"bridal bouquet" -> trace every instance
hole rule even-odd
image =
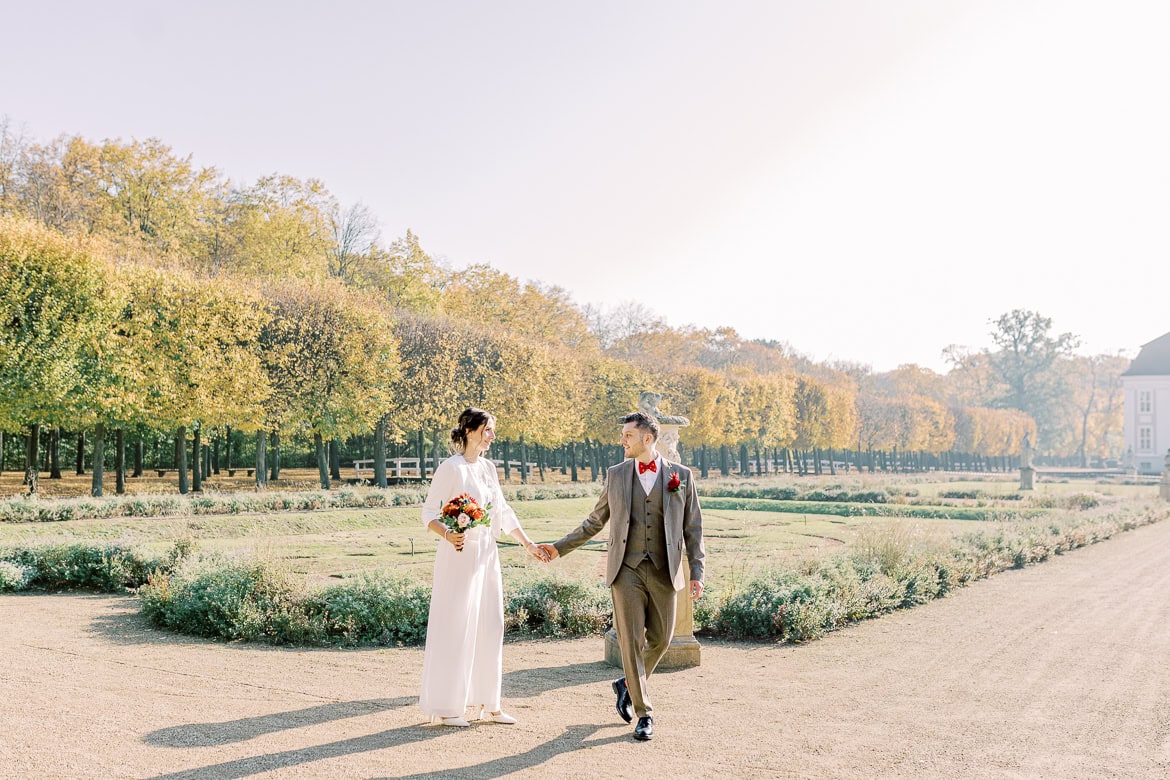
[[[492,504],[482,507],[469,494],[464,493],[450,500],[443,506],[440,521],[449,528],[458,533],[464,533],[473,527],[490,525],[490,517],[488,513]]]

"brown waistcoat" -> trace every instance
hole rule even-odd
[[[635,568],[644,558],[648,557],[656,569],[661,569],[667,561],[664,520],[663,490],[661,474],[655,481],[649,497],[645,492],[634,468],[631,492],[630,524],[628,531],[624,564]]]

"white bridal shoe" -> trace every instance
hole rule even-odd
[[[462,717],[444,717],[434,716],[431,720],[431,724],[436,724],[445,726],[460,727],[469,727],[470,723]]]
[[[517,723],[516,719],[510,715],[502,711],[494,712],[488,712],[485,707],[481,707],[479,716],[479,720],[486,720],[500,724],[511,725]]]

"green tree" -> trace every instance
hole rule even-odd
[[[254,431],[264,424],[264,409],[270,390],[257,345],[258,336],[269,315],[246,281],[223,277],[212,280],[175,269],[165,270],[139,266],[130,277],[128,311],[120,323],[140,350],[130,381],[144,395],[144,415],[151,427],[173,429],[180,444],[179,480],[180,492],[187,492],[186,435],[195,425],[205,429],[229,425],[238,430]]]
[[[399,369],[398,344],[390,320],[377,301],[328,281],[313,283],[303,282],[274,285],[269,289],[270,315],[259,336],[267,383],[274,391],[267,405],[266,427],[285,434],[310,434],[315,444],[322,487],[330,488],[324,443],[372,430],[391,405],[391,391]]]
[[[1058,438],[1059,421],[1057,406],[1068,390],[1067,378],[1057,370],[1058,361],[1069,356],[1079,341],[1072,333],[1052,334],[1052,320],[1032,311],[1014,310],[996,319],[991,336],[997,349],[988,354],[989,364],[1005,390],[994,402],[1001,407],[1017,409],[1028,414],[1038,425],[1038,448],[1047,448]]]
[[[37,444],[41,425],[61,426],[73,422],[82,411],[80,401],[92,387],[115,309],[108,293],[108,268],[82,245],[25,220],[0,217],[0,349],[0,429],[12,431],[29,426],[30,444],[26,478],[31,493],[37,492]]]

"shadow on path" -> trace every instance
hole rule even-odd
[[[287,769],[315,762],[380,750],[443,736],[451,736],[464,730],[453,730],[439,726],[410,726],[355,738],[293,750],[244,758],[212,765],[155,776],[150,780],[228,780],[280,769]],[[469,767],[409,775],[404,777],[417,779],[435,778],[500,776],[508,772],[538,766],[558,754],[632,739],[623,726],[622,735],[586,742],[586,738],[607,726],[595,725],[570,726],[561,735],[526,752],[489,761]],[[500,728],[491,724],[472,728]],[[392,756],[387,756],[387,763],[392,764]]]
[[[244,758],[212,765],[155,776],[152,780],[224,780],[243,777],[279,769],[285,769],[314,762],[389,748],[433,738],[449,732],[445,727],[408,726],[344,740],[292,750]]]
[[[503,675],[503,694],[505,699],[529,698],[541,695],[552,690],[586,684],[606,682],[621,676],[621,672],[602,661],[516,670]]]
[[[417,703],[417,695],[403,697],[327,703],[297,710],[220,722],[183,724],[151,732],[143,738],[147,744],[163,747],[203,747],[236,743],[279,731],[324,723],[413,705]],[[504,676],[505,695],[510,698],[532,698],[557,688],[608,681],[615,671],[602,662],[594,662],[514,671]]]
[[[395,709],[417,703],[417,697],[412,697],[331,703],[297,710],[216,723],[186,724],[166,728],[149,733],[143,738],[147,744],[164,747],[202,747],[235,743],[283,730],[308,726]]]
[[[567,727],[560,736],[524,752],[487,761],[472,766],[406,775],[388,776],[377,780],[443,780],[453,778],[498,778],[513,772],[538,766],[556,756],[584,749],[633,740],[630,731],[623,725],[621,734],[588,741],[588,737],[603,729],[619,728],[610,723],[604,726],[583,724]]]

